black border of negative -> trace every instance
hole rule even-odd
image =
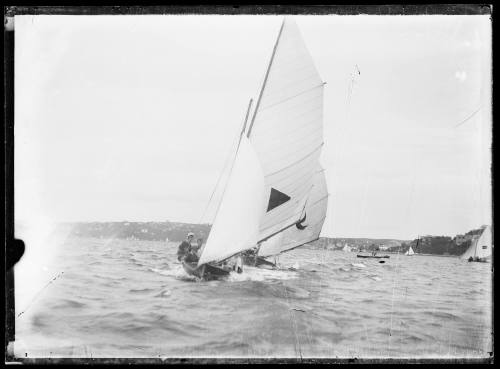
[[[406,359],[334,358],[322,359],[280,358],[170,358],[164,359],[154,358],[16,358],[7,348],[8,342],[15,340],[14,279],[13,267],[25,251],[23,240],[14,239],[14,100],[14,29],[8,19],[12,17],[27,14],[102,15],[177,14],[307,14],[324,15],[328,14],[347,15],[369,14],[380,15],[488,15],[492,18],[492,4],[418,4],[408,5],[398,4],[366,5],[212,5],[126,6],[3,6],[4,24],[4,82],[3,86],[4,98],[4,190],[5,268],[5,308],[4,313],[6,326],[5,335],[5,363],[42,364],[155,364],[262,364],[407,364],[422,363],[459,364],[494,363],[493,351],[490,358],[480,359],[456,358],[449,359],[433,358]],[[494,324],[492,334],[494,338]]]

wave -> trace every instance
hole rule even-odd
[[[365,264],[361,263],[351,263],[351,265],[359,268],[365,268],[366,266]]]
[[[121,281],[129,279],[126,277],[115,277],[107,275],[95,274],[94,276],[98,278],[110,280],[115,281]]]
[[[136,315],[133,314],[129,312],[110,312],[110,313],[102,315],[101,317],[105,319],[111,318],[115,319],[124,320],[130,320],[136,318]]]
[[[439,311],[425,311],[424,313],[433,317],[442,319],[455,320],[459,318],[460,317],[452,313]]]
[[[283,297],[287,298],[300,299],[305,299],[309,298],[311,293],[308,291],[304,289],[297,287],[295,287],[285,286],[283,292]]]
[[[171,291],[169,290],[164,290],[162,291],[158,294],[153,297],[169,297],[171,295]]]
[[[65,308],[82,308],[86,306],[86,304],[84,303],[73,300],[68,299],[64,299],[59,302],[52,307],[58,309]]]
[[[152,292],[155,290],[148,288],[145,288],[141,289],[130,289],[129,292],[132,293],[145,293]]]
[[[47,321],[48,316],[47,316],[44,314],[35,314],[31,320],[32,325],[37,328],[42,328],[49,327],[49,325]]]
[[[184,270],[182,266],[178,265],[171,269],[149,268],[148,267],[148,271],[164,276],[171,277],[181,281],[191,282],[195,282],[199,280],[197,277],[190,275],[187,274]]]
[[[243,272],[239,274],[232,271],[226,280],[230,282],[255,281],[261,282],[269,280],[286,280],[293,279],[297,278],[299,274],[295,271],[283,270],[279,270],[265,269],[254,267],[245,266]]]
[[[245,266],[243,272],[239,274],[235,272],[231,272],[229,276],[223,279],[226,281],[233,282],[253,281],[260,282],[271,280],[284,280],[297,278],[298,274],[297,272],[288,270],[276,270]],[[189,281],[197,281],[198,278],[187,274],[180,265],[174,267],[171,269],[150,268],[147,270],[165,276],[173,277],[180,280]]]
[[[138,266],[145,266],[142,262],[132,257],[132,258],[129,259],[129,261],[130,261],[134,264]]]
[[[148,272],[149,271],[165,276],[170,276],[175,277],[181,273],[185,273],[183,268],[180,266],[176,267],[178,268],[168,269],[152,268],[148,268]]]

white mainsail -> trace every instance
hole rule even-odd
[[[263,242],[260,247],[258,252],[258,256],[264,257],[278,254],[285,251],[289,250],[313,241],[319,238],[326,214],[328,199],[327,185],[324,170],[320,167],[313,177],[313,186],[310,192],[302,219],[303,221],[283,231]]]
[[[232,170],[217,214],[206,243],[197,265],[225,259],[237,253],[252,247],[256,244],[258,238],[260,221],[264,210],[264,179],[260,163],[252,147],[247,138],[243,136],[240,143]]]
[[[406,253],[404,254],[407,255],[414,255],[415,253],[411,246],[410,246]]]
[[[350,252],[352,251],[351,247],[350,247],[347,245],[345,245],[342,250],[342,251],[346,252]]]
[[[474,240],[472,242],[471,246],[467,249],[465,253],[460,256],[461,259],[469,259],[470,257],[474,258],[485,259],[491,257],[492,253],[492,235],[491,226],[487,225],[484,228],[480,236]]]
[[[313,61],[306,47],[295,22],[286,18],[281,27],[264,81],[247,134],[260,160],[265,178],[266,211],[260,222],[259,242],[266,239],[299,221],[312,186],[312,182],[323,143],[323,82],[315,68]]]

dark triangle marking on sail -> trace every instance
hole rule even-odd
[[[268,212],[277,207],[285,203],[291,199],[291,197],[279,191],[274,188],[271,188],[271,191],[268,205],[267,212]]]
[[[306,225],[301,224],[306,220],[307,214],[308,213],[305,213],[303,218],[299,220],[296,224],[296,226],[299,230],[303,230],[308,226]]]

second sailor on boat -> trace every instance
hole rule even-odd
[[[177,255],[177,259],[182,263],[184,267],[196,268],[202,249],[203,241],[202,237],[197,239],[197,245],[192,245],[191,243],[195,236],[191,231],[187,235],[185,240],[178,246]],[[215,263],[210,263],[211,267],[219,269],[228,273],[235,270],[238,274],[243,272],[243,263],[240,254],[225,260],[218,265]]]

